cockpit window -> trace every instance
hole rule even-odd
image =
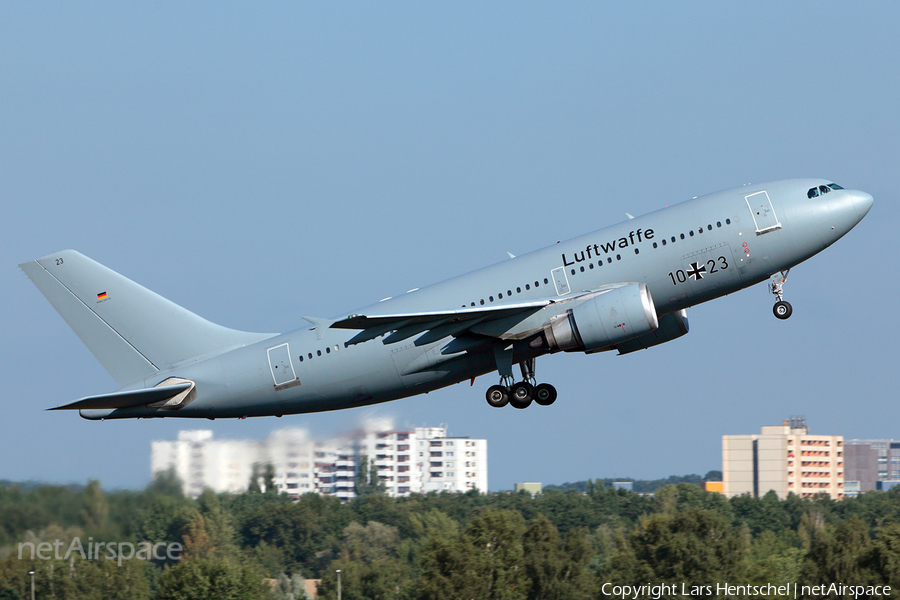
[[[822,194],[826,194],[833,190],[843,190],[844,188],[836,183],[831,183],[827,185],[821,185],[817,187],[810,188],[808,191],[808,198],[812,198],[817,197]]]

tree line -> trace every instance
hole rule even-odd
[[[305,599],[304,580],[321,579],[318,598],[336,599],[339,569],[343,599],[535,599],[585,599],[602,597],[602,584],[637,585],[665,582],[692,585],[796,583],[814,585],[833,582],[900,587],[900,491],[869,492],[837,502],[823,495],[812,499],[740,496],[729,499],[687,483],[663,486],[650,495],[615,489],[593,482],[582,490],[548,490],[534,497],[526,493],[435,493],[392,499],[366,477],[359,478],[361,496],[347,503],[310,493],[295,501],[264,486],[239,494],[215,494],[208,489],[195,500],[184,496],[178,481],[170,474],[158,477],[142,491],[104,491],[96,480],[81,488],[40,485],[0,487],[0,600],[30,598],[30,571],[34,571],[38,598],[74,598],[187,600],[196,598]],[[63,549],[74,539],[114,542],[179,543],[184,550],[176,561],[165,557],[121,562],[78,557],[42,560],[18,555],[19,544],[61,541]]]

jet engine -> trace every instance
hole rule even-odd
[[[625,354],[667,342],[689,333],[689,324],[686,311],[682,310],[675,313],[665,315],[658,320],[659,327],[653,332],[616,344],[615,348],[620,354]]]
[[[543,325],[544,338],[551,351],[581,351],[592,353],[610,349],[618,343],[640,337],[655,331],[659,327],[654,302],[645,283],[633,283],[601,292],[563,313],[553,317]]]

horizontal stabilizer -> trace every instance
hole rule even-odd
[[[195,384],[188,382],[151,388],[118,392],[109,394],[86,397],[69,404],[49,409],[48,410],[112,409],[142,406],[167,400],[190,388]]]

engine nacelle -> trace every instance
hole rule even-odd
[[[562,314],[552,317],[543,327],[545,339],[551,350],[597,352],[610,349],[618,343],[637,338],[655,331],[659,325],[654,304],[646,284],[634,283],[601,292]]]
[[[689,332],[689,323],[685,309],[675,313],[669,314],[659,318],[659,327],[654,331],[636,338],[616,344],[616,348],[620,354],[625,354],[650,347],[667,342],[682,336]]]

